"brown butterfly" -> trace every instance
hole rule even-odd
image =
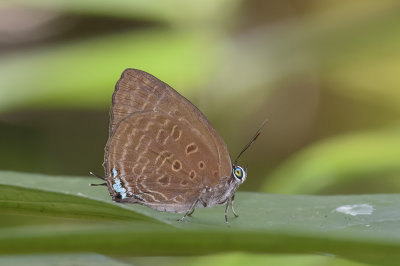
[[[264,123],[232,164],[226,144],[203,114],[191,103],[168,85],[148,73],[134,69],[126,69],[117,83],[112,98],[112,104],[110,115],[109,137],[105,150],[104,165],[106,178],[102,178],[106,182],[99,185],[107,185],[112,200],[123,203],[138,203],[160,211],[186,213],[179,221],[192,214],[197,207],[208,207],[225,204],[225,220],[228,224],[227,214],[230,205],[234,216],[238,216],[234,210],[233,205],[234,196],[238,186],[244,182],[246,178],[247,170],[236,164],[237,160],[258,136]]]

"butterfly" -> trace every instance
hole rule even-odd
[[[225,220],[228,224],[228,211],[230,206],[233,213],[237,217],[233,204],[236,190],[246,179],[247,169],[237,164],[237,160],[246,149],[255,141],[266,121],[262,125],[252,139],[244,148],[232,164],[226,144],[211,124],[198,108],[168,85],[150,74],[136,69],[126,69],[122,74],[116,85],[112,98],[112,104],[110,115],[109,138],[105,148],[104,166],[106,178],[92,174],[104,180],[104,184],[97,184],[107,186],[113,201],[124,203],[134,203],[144,205],[159,211],[185,213],[179,221],[182,221],[199,207],[209,207],[226,204],[225,213]]]

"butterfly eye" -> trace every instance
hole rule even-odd
[[[234,176],[238,179],[242,179],[243,175],[243,169],[240,167],[236,167],[234,170]]]

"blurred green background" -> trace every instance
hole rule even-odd
[[[130,67],[147,71],[169,84],[201,109],[226,141],[234,158],[265,118],[270,119],[262,136],[243,157],[241,163],[249,167],[249,178],[240,190],[285,193],[311,193],[316,194],[398,192],[400,187],[400,87],[400,4],[396,1],[253,1],[102,1],[19,1],[0,2],[0,87],[1,169],[62,175],[88,175],[89,170],[102,173],[103,149],[108,137],[110,99],[116,82],[124,69]]]
[[[108,136],[109,108],[115,83],[125,68],[136,68],[149,72],[170,85],[196,105],[209,119],[228,145],[232,157],[236,156],[266,117],[269,121],[261,136],[241,159],[241,165],[248,165],[248,179],[239,190],[276,193],[319,194],[397,193],[400,189],[400,3],[394,0],[340,1],[293,0],[273,1],[210,0],[196,1],[179,0],[165,1],[148,0],[84,1],[71,0],[47,1],[14,0],[0,2],[0,169],[60,175],[86,176],[90,170],[102,174],[103,152]]]

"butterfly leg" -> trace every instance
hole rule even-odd
[[[194,207],[190,212],[190,213],[187,214],[187,216],[190,216],[194,213],[195,209]]]
[[[195,207],[199,201],[199,199],[197,199],[191,206],[190,208],[181,219],[178,219],[179,222],[182,222],[186,217],[191,215],[194,212],[195,208]]]
[[[231,208],[233,213],[235,217],[236,217],[240,216],[235,212],[234,207],[234,200],[235,194],[234,194],[231,199]]]
[[[229,208],[231,205],[231,200],[233,199],[229,198],[226,204],[225,213],[224,212],[225,220],[226,224],[228,224],[228,215],[227,217]]]

